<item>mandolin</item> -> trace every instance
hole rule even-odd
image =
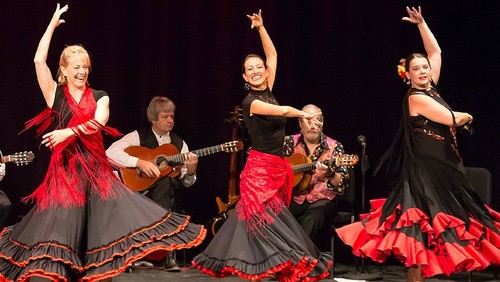
[[[124,183],[133,190],[142,191],[147,189],[156,182],[165,177],[174,177],[178,176],[185,161],[185,154],[180,154],[175,146],[171,144],[164,144],[154,149],[141,146],[131,146],[123,150],[130,155],[146,160],[150,161],[156,165],[160,171],[160,177],[156,177],[150,178],[137,168],[124,167],[120,168],[121,175]],[[193,151],[191,151],[199,157],[201,157],[220,152],[234,152],[243,149],[243,142],[237,141],[232,141],[222,144]]]
[[[293,186],[296,193],[301,192],[308,188],[311,178],[311,174],[308,172],[312,172],[316,167],[317,161],[313,162],[307,157],[297,153],[285,158],[291,164],[294,173],[294,177]],[[341,154],[343,155],[332,156],[332,160],[327,160],[319,161],[328,166],[339,167],[351,167],[357,164],[359,160],[358,156],[354,154]]]
[[[19,166],[22,165],[26,165],[30,162],[32,162],[34,158],[34,154],[30,151],[26,151],[22,152],[18,152],[11,155],[3,156],[2,157],[0,152],[1,159],[0,157],[0,163],[13,163]]]

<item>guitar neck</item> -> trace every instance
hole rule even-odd
[[[316,161],[308,163],[297,165],[292,166],[292,167],[294,174],[298,173],[311,171],[315,169],[316,169],[316,165],[318,162],[322,163],[326,165],[328,165],[331,163],[327,160],[322,160],[324,161]],[[332,163],[336,163],[335,158],[331,159],[333,160]]]
[[[2,156],[0,160],[0,163],[7,163],[11,161],[10,159],[10,155],[8,156]]]
[[[293,169],[294,174],[297,173],[305,172],[314,170],[316,166],[317,161],[313,162],[299,165],[295,165],[292,167]]]
[[[192,151],[190,152],[195,154],[199,157],[201,157],[216,153],[223,151],[223,145],[215,145],[217,146],[213,146],[205,148]],[[185,155],[186,154],[176,154],[178,155],[169,156],[165,158],[169,161],[172,161],[177,163],[181,163],[185,161],[186,160]]]

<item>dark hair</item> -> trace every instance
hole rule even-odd
[[[413,59],[420,58],[425,58],[429,64],[430,67],[432,68],[432,67],[428,58],[425,54],[419,53],[413,53],[409,55],[408,55],[405,60],[405,67],[407,72],[408,72],[410,68],[410,64]]]
[[[257,54],[248,54],[243,61],[242,66],[242,73],[245,73],[245,64],[248,59],[253,58],[257,58],[261,59],[264,63],[265,68],[267,68],[266,62],[264,58],[261,56]]]

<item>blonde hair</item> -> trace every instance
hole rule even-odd
[[[66,67],[68,66],[69,58],[74,57],[72,56],[83,55],[88,61],[89,72],[91,69],[91,62],[90,57],[88,53],[83,46],[79,45],[71,45],[64,48],[61,54],[59,62],[59,67],[57,73],[57,77],[58,85],[66,85],[68,81],[61,71],[61,67],[67,68]]]

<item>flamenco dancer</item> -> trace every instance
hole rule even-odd
[[[60,7],[58,3],[53,16],[39,43],[34,59],[37,78],[48,108],[39,115],[27,123],[26,129],[38,125],[37,133],[44,134],[42,143],[51,149],[52,155],[46,176],[36,191],[24,200],[36,202],[34,207],[17,225],[4,228],[0,235],[0,281],[29,281],[31,277],[40,277],[52,281],[109,281],[135,261],[149,255],[160,256],[177,249],[188,248],[199,245],[206,235],[206,231],[202,226],[189,223],[189,217],[166,211],[154,202],[124,186],[115,176],[105,154],[101,132],[105,132],[113,136],[118,136],[120,132],[105,126],[109,116],[109,98],[104,91],[91,89],[87,81],[91,66],[89,55],[83,47],[76,45],[67,46],[61,53],[56,84],[46,63],[51,38],[55,29],[65,21],[59,17],[68,10],[68,6]]]
[[[392,193],[385,199],[371,200],[372,211],[362,216],[361,221],[337,229],[340,238],[347,244],[353,247],[353,253],[358,256],[368,257],[377,262],[384,262],[391,253],[408,268],[407,281],[424,281],[424,277],[429,277],[439,274],[449,275],[455,272],[481,270],[492,264],[500,264],[500,218],[498,213],[483,203],[473,190],[465,174],[461,158],[457,149],[456,136],[456,128],[470,125],[474,117],[467,113],[454,111],[446,104],[436,87],[440,77],[441,61],[441,49],[423,18],[420,8],[407,8],[408,16],[402,19],[414,24],[418,27],[427,55],[415,53],[409,55],[398,68],[401,76],[411,86],[403,100],[402,127],[393,143],[382,159],[378,169],[384,170],[391,181]]]
[[[234,274],[245,280],[257,281],[275,274],[279,281],[316,281],[327,277],[329,273],[328,268],[332,265],[331,257],[321,254],[288,209],[293,183],[293,174],[290,164],[283,158],[284,152],[285,123],[287,118],[306,118],[308,122],[320,124],[315,115],[287,106],[280,106],[271,91],[274,85],[277,63],[277,52],[264,26],[260,9],[259,13],[247,16],[251,21],[251,27],[258,30],[266,58],[266,62],[260,55],[251,54],[246,57],[243,63],[242,75],[246,82],[245,89],[249,91],[242,104],[244,120],[250,135],[252,146],[245,167],[240,176],[240,199],[237,204],[235,212],[229,217],[206,249],[193,259],[193,265],[204,273],[216,277],[223,277]]]

